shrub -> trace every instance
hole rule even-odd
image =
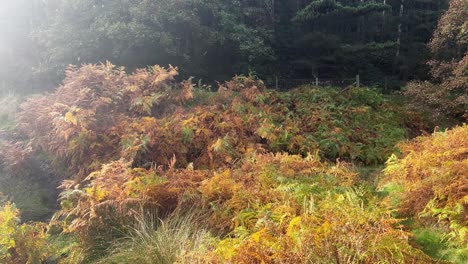
[[[56,214],[55,219],[63,221],[64,231],[77,234],[83,244],[90,246],[103,242],[98,239],[108,240],[120,236],[130,223],[135,219],[135,215],[142,208],[146,210],[157,210],[164,214],[172,211],[183,202],[184,195],[195,189],[211,173],[202,171],[184,170],[176,171],[170,170],[164,173],[153,169],[131,168],[130,163],[120,160],[102,166],[101,170],[91,173],[81,185],[73,181],[65,181],[61,188],[65,189],[61,195],[61,211]]]
[[[466,245],[467,238],[467,211],[468,205],[467,201],[468,193],[466,186],[466,173],[468,169],[468,126],[464,125],[444,132],[437,132],[430,136],[424,136],[399,145],[402,155],[399,159],[395,154],[386,163],[384,183],[396,184],[403,187],[404,192],[391,193],[390,197],[397,196],[401,202],[396,205],[401,215],[413,217],[420,217],[424,219],[423,224],[428,221],[432,223],[436,222],[447,229],[445,235],[453,241],[457,241],[462,245]]]
[[[133,238],[122,244],[105,260],[116,261],[140,257],[141,251],[148,250],[161,261],[188,260],[200,253],[198,248],[180,243],[166,236],[184,237],[193,242],[200,234],[190,229],[170,230],[163,224],[157,226],[135,216],[157,211],[156,220],[177,210],[196,209],[204,215],[195,221],[204,221],[207,227],[220,241],[205,251],[208,259],[195,261],[259,263],[310,261],[315,262],[371,262],[426,261],[428,257],[408,244],[408,235],[398,227],[400,221],[391,217],[389,209],[375,207],[377,200],[370,190],[358,184],[357,174],[350,162],[361,164],[379,164],[394,148],[395,142],[407,136],[404,121],[386,98],[372,89],[360,88],[344,90],[303,87],[287,92],[268,91],[262,81],[252,77],[238,76],[219,86],[218,92],[194,91],[190,80],[179,83],[175,82],[176,69],[156,66],[129,74],[111,64],[70,67],[63,85],[53,93],[27,100],[18,116],[18,131],[31,141],[27,146],[53,160],[53,166],[69,165],[69,174],[75,177],[62,183],[61,208],[51,223],[79,240],[80,247],[87,256],[67,259],[94,259],[111,249],[114,241],[129,236]],[[133,228],[144,221],[150,227]],[[161,238],[168,239],[163,248]]]
[[[28,224],[19,224],[19,212],[14,205],[7,203],[1,207],[0,214],[0,260],[8,264],[24,263],[29,264],[38,264],[49,257],[51,253],[47,243],[47,236],[45,232],[45,227],[42,223]]]
[[[263,155],[254,157],[250,161],[246,161],[241,168],[207,180],[201,188],[202,195],[205,204],[209,205],[213,212],[212,225],[230,230],[229,235],[219,242],[215,250],[215,262],[253,263],[328,263],[332,262],[355,263],[365,263],[382,262],[396,263],[404,261],[428,261],[429,258],[408,244],[408,234],[396,227],[400,221],[390,217],[390,211],[376,207],[377,202],[365,187],[355,185],[358,176],[347,164],[330,165],[319,161],[315,155],[304,159],[297,156],[283,155]]]
[[[429,62],[433,79],[431,82],[414,82],[409,84],[405,93],[412,101],[415,107],[419,108],[424,107],[434,114],[435,118],[440,118],[441,115],[445,115],[463,122],[468,119],[468,52],[468,43],[467,24],[464,18],[468,16],[468,6],[466,0],[450,0],[448,9],[440,19],[429,46],[433,55],[433,60]]]
[[[65,185],[60,215],[64,216],[65,231],[78,234],[86,245],[91,246],[103,239],[117,239],[108,230],[119,230],[121,238],[130,233],[130,240],[117,246],[111,255],[101,260],[110,263],[131,259],[144,262],[149,257],[171,262],[176,257],[182,261],[254,263],[279,263],[348,261],[352,263],[385,261],[393,263],[401,262],[430,261],[428,257],[408,244],[409,235],[398,227],[400,221],[390,216],[391,210],[377,207],[378,201],[366,187],[357,185],[357,174],[350,165],[342,163],[333,165],[320,161],[318,155],[310,155],[306,159],[296,155],[280,154],[253,154],[242,159],[236,168],[226,168],[215,171],[194,170],[190,168],[180,170],[171,168],[167,170],[130,168],[128,163],[117,161],[103,167],[99,172],[92,173],[82,185]],[[183,226],[174,230],[163,225],[153,226],[149,220],[134,217],[157,211],[156,218],[177,210],[196,210],[202,213],[193,220],[206,224],[206,229],[225,238],[210,243],[206,241],[198,247],[173,240],[183,235],[189,241],[196,241],[200,234],[189,228],[185,220],[174,224]],[[192,259],[203,254],[207,259]],[[137,230],[131,226],[141,225]]]
[[[390,105],[383,104],[384,98],[376,92],[366,89],[343,92],[331,88],[327,90],[304,88],[285,93],[265,91],[261,83],[236,79],[221,87],[218,94],[210,97],[210,101],[190,108],[183,112],[179,112],[161,119],[147,118],[124,123],[115,130],[127,150],[136,152],[137,164],[145,164],[153,162],[164,164],[168,162],[167,158],[176,155],[178,162],[177,166],[184,167],[191,162],[198,168],[212,168],[229,165],[253,151],[285,152],[304,155],[319,149],[322,156],[331,160],[341,159],[369,164],[375,164],[384,160],[393,150],[393,145],[407,135],[403,123],[391,109]],[[362,97],[367,93],[372,94],[371,99]],[[236,93],[242,89],[241,95]]]
[[[117,158],[119,153],[119,139],[112,134],[112,127],[129,119],[154,115],[159,116],[172,111],[179,105],[192,97],[192,86],[190,82],[175,83],[174,78],[177,74],[176,68],[172,67],[166,69],[156,66],[145,69],[140,69],[131,74],[126,74],[123,69],[109,63],[98,65],[85,65],[80,68],[70,67],[67,71],[67,76],[62,85],[54,93],[47,95],[30,99],[21,106],[22,111],[18,115],[18,126],[20,131],[31,140],[34,147],[44,152],[57,163],[64,163],[77,178],[84,177],[90,172],[98,168],[103,163]]]
[[[340,159],[371,164],[383,162],[387,155],[393,151],[393,145],[407,135],[403,122],[381,94],[365,88],[342,91],[335,89],[314,89],[307,87],[284,93],[267,91],[263,83],[255,78],[239,76],[219,86],[218,92],[214,95],[208,92],[194,93],[190,80],[179,83],[173,81],[178,71],[173,67],[166,69],[156,66],[129,74],[111,64],[101,65],[86,65],[81,68],[70,67],[63,84],[54,93],[30,99],[21,106],[22,110],[18,115],[19,132],[31,139],[31,146],[54,161],[54,166],[66,168],[76,179],[81,180],[104,164],[124,157],[138,167],[147,167],[151,164],[167,164],[172,156],[176,155],[177,167],[185,167],[191,163],[197,168],[212,168],[231,165],[253,150],[280,152],[305,155],[320,148],[322,156],[331,160]],[[195,99],[192,103],[193,95],[206,96],[204,100]]]
[[[230,261],[237,263],[380,263],[415,263],[423,261],[432,262],[429,257],[408,245],[408,234],[394,226],[399,222],[390,216],[388,211],[364,205],[362,200],[352,190],[339,194],[330,194],[317,201],[312,197],[306,204],[302,212],[290,218],[284,218],[281,222],[267,221],[258,221],[255,227],[249,230],[237,229],[232,236],[221,241],[216,249],[221,262]]]

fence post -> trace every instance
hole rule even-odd
[[[358,87],[359,89],[360,85],[360,75],[358,75],[360,74],[356,75],[356,87]]]
[[[318,77],[315,77],[315,86],[318,87],[319,85],[319,81]]]

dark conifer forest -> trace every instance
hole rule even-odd
[[[237,74],[253,73],[272,84],[276,76],[280,79],[352,79],[359,73],[362,77],[362,82],[367,85],[398,89],[409,80],[425,80],[430,77],[427,62],[431,57],[428,46],[441,14],[448,8],[448,0],[377,0],[324,0],[320,1],[302,0],[254,0],[250,1],[184,0],[163,1],[113,0],[18,0],[2,3],[0,26],[2,38],[1,54],[3,62],[1,66],[2,90],[12,89],[37,92],[52,89],[64,79],[64,69],[70,64],[104,63],[108,61],[131,70],[152,65],[176,65],[182,78],[193,76],[206,82],[225,81]]]
[[[10,264],[231,263],[259,264],[330,263],[468,263],[468,33],[468,0],[26,0],[0,1],[0,263]]]

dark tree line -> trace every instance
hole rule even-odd
[[[430,40],[439,17],[447,5],[447,0],[238,0],[229,1],[207,0],[18,0],[1,3],[0,34],[0,77],[2,90],[38,91],[47,89],[60,82],[65,68],[70,64],[96,63],[108,60],[131,69],[157,64],[178,66],[183,77],[192,76],[205,81],[226,80],[237,74],[255,73],[269,82],[276,76],[280,78],[351,78],[360,73],[364,84],[397,87],[409,80],[427,78],[429,70],[426,64],[430,55],[426,45]]]

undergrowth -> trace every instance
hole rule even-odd
[[[157,214],[140,213],[136,218],[135,224],[131,227],[128,235],[116,241],[109,251],[109,255],[94,263],[100,264],[115,263],[113,264],[128,263],[139,263],[144,264],[159,263],[163,264],[182,263],[204,263],[212,248],[215,238],[197,222],[196,213],[186,213],[177,212],[169,215],[162,219],[156,217]]]
[[[449,260],[459,263],[466,263],[468,259],[468,195],[467,182],[468,160],[468,125],[462,125],[451,130],[436,132],[430,136],[420,137],[411,141],[400,144],[399,147],[402,153],[400,157],[394,155],[388,160],[384,172],[385,176],[381,188],[388,191],[387,201],[398,210],[398,215],[412,218],[415,222],[416,241],[427,248],[435,247],[430,252],[440,258]]]
[[[407,191],[418,193],[417,185],[402,181],[405,168],[397,164],[401,159],[395,158],[388,162],[386,174],[396,173],[400,176],[387,185],[387,193],[376,193],[373,187],[375,171],[391,153],[397,152],[396,143],[426,128],[417,113],[407,114],[403,108],[378,92],[370,88],[322,89],[306,86],[286,92],[270,91],[255,77],[238,76],[219,86],[217,93],[204,88],[196,89],[190,80],[176,82],[177,69],[155,66],[129,74],[108,62],[104,65],[86,65],[80,68],[70,67],[63,83],[55,92],[30,99],[21,105],[21,111],[16,115],[17,128],[8,132],[15,135],[1,142],[0,160],[5,171],[15,174],[28,167],[31,156],[40,156],[69,179],[61,183],[60,208],[44,231],[34,233],[47,247],[40,259],[65,263],[405,263],[436,262],[423,252],[439,240],[426,237],[425,232],[410,234],[400,216],[406,212],[403,204],[413,202]],[[440,204],[440,199],[433,201],[431,208],[438,210],[437,216],[448,215],[450,229],[458,238],[463,229],[452,226],[459,223],[460,206],[449,202]],[[6,258],[14,257],[24,249],[18,241],[32,234],[19,233],[1,246]],[[18,225],[39,228],[34,224],[4,221],[0,225],[7,226],[10,233],[17,234]],[[17,212],[5,206],[3,211],[15,217]],[[430,256],[437,259],[444,254],[442,248]],[[426,217],[433,217],[435,212],[422,210]],[[459,201],[460,197],[450,196],[449,201]],[[401,153],[407,156],[407,151],[402,144]],[[374,166],[366,170],[356,166]]]

